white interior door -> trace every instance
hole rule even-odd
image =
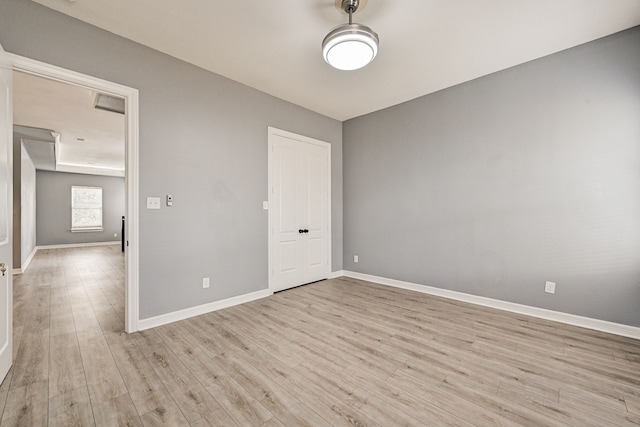
[[[330,210],[330,144],[269,127],[269,237],[270,289],[275,292],[326,278],[331,273]]]
[[[12,364],[12,280],[11,275],[12,265],[11,225],[12,211],[12,87],[12,68],[5,56],[4,51],[0,45],[0,272],[0,380],[4,380]]]

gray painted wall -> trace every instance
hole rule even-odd
[[[13,129],[13,249],[13,268],[21,268],[35,248],[35,227],[36,223],[35,214],[35,167],[33,161],[24,146],[23,140],[55,142],[49,130],[22,126],[14,124]],[[23,189],[23,180],[27,181]]]
[[[27,259],[35,249],[36,245],[36,170],[33,162],[23,144],[21,144],[21,166],[20,168],[21,172],[20,187],[19,191],[21,195],[20,200],[20,232],[19,237],[21,242],[20,249],[20,266],[24,265]],[[19,239],[14,233],[14,239]]]
[[[125,212],[125,178],[38,170],[36,174],[36,192],[37,246],[120,241],[121,231],[121,219]],[[73,185],[103,187],[103,232],[71,232],[71,189]],[[113,237],[116,232],[118,237]]]
[[[0,42],[7,51],[140,89],[140,317],[146,318],[267,288],[267,212],[262,210],[262,201],[267,199],[267,127],[272,126],[332,143],[332,236],[333,270],[342,270],[342,126],[340,122],[309,111],[53,11],[37,4],[22,0],[3,0],[0,4]],[[174,195],[174,207],[155,210],[145,210],[147,196],[164,197],[167,193]],[[202,290],[202,277],[211,277],[211,288]]]
[[[632,325],[640,327],[640,26],[630,30],[344,123],[344,269]],[[556,295],[543,293],[545,280],[557,282]],[[353,254],[359,255],[359,264],[353,264]]]

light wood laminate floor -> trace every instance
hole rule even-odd
[[[330,280],[286,291],[264,299],[131,335],[123,333],[124,314],[123,257],[118,245],[101,247],[39,251],[25,274],[14,277],[14,366],[0,388],[1,426],[181,425],[252,426],[625,426],[640,425],[640,341],[346,278]]]

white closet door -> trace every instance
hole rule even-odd
[[[282,290],[327,278],[331,270],[330,261],[330,144],[275,129],[269,127],[269,201],[270,289],[274,291]]]

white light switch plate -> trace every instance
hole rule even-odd
[[[160,209],[160,198],[158,197],[147,197],[147,209]]]

